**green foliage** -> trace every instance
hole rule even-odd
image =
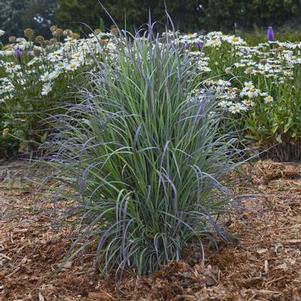
[[[147,22],[149,13],[159,22],[165,24],[166,16],[164,12],[165,8],[164,1],[160,0],[140,0],[142,1],[130,0],[126,1],[122,0],[113,1],[105,0],[100,2],[113,17],[117,23],[130,30],[138,28]],[[87,31],[84,25],[80,25],[79,22],[86,23],[93,28],[98,27],[100,18],[104,20],[107,30],[111,26],[113,22],[105,11],[101,6],[98,0],[90,0],[86,1],[76,0],[59,0],[59,8],[57,11],[56,18],[57,22],[65,27],[71,28],[77,30],[79,29]],[[198,1],[196,0],[184,1],[175,0],[177,1],[167,1],[167,6],[169,11],[172,15],[174,21],[179,27],[191,30],[197,29],[199,16]]]
[[[236,31],[236,34],[241,37],[251,46],[255,46],[259,44],[259,43],[263,43],[266,42],[267,37],[266,36],[266,31],[249,32],[243,31]],[[280,30],[275,33],[276,40],[280,41],[284,41],[297,42],[301,41],[301,31],[295,31],[291,29],[287,31],[283,31],[283,29]]]
[[[57,0],[1,0],[0,11],[0,29],[5,31],[7,36],[11,35],[20,36],[22,35],[25,28],[31,27],[39,34],[49,35],[49,28],[52,22],[55,10],[57,6]]]
[[[78,247],[85,246],[95,247],[97,258],[104,261],[106,270],[113,267],[120,271],[128,267],[135,268],[139,274],[146,274],[157,269],[171,261],[180,259],[184,248],[194,239],[199,240],[213,232],[217,232],[226,240],[228,234],[217,224],[216,217],[229,210],[229,199],[217,191],[225,192],[225,188],[217,180],[233,166],[233,156],[238,154],[233,145],[236,140],[219,134],[220,115],[215,109],[215,101],[209,94],[201,100],[193,95],[198,84],[198,74],[192,57],[170,37],[155,40],[150,32],[148,36],[122,39],[115,52],[113,64],[109,62],[101,63],[99,70],[88,76],[82,102],[71,107],[66,114],[57,116],[59,123],[58,132],[53,138],[53,143],[45,147],[58,155],[53,161],[61,172],[60,177],[73,185],[76,191],[80,193],[80,212],[83,219],[83,225]],[[94,246],[98,240],[98,248]]]
[[[11,155],[19,152],[24,154],[37,150],[38,146],[46,140],[48,135],[54,130],[53,126],[48,117],[61,111],[63,105],[66,101],[73,102],[77,99],[75,92],[81,84],[82,77],[81,74],[87,70],[91,70],[91,64],[94,65],[94,61],[83,48],[81,43],[74,39],[69,38],[69,43],[61,43],[53,39],[51,45],[42,47],[35,45],[33,41],[22,39],[15,44],[6,45],[0,55],[0,131],[4,133],[0,140],[0,152],[6,154],[10,153],[5,148],[12,150]],[[17,57],[15,48],[20,52],[20,57]],[[105,50],[100,52],[104,54]],[[91,44],[96,45],[92,41]]]
[[[139,28],[147,22],[149,13],[160,23],[163,30],[166,19],[165,14],[165,3],[168,10],[178,28],[183,31],[215,30],[230,31],[241,29],[255,30],[270,25],[287,25],[293,28],[299,27],[299,18],[301,10],[301,2],[297,0],[269,0],[265,1],[259,0],[191,0],[187,1],[177,0],[118,0],[114,1],[103,0],[100,1],[117,22],[131,31],[135,28]],[[70,28],[77,31],[89,31],[82,23],[86,23],[94,29],[102,26],[102,22],[108,30],[113,22],[101,6],[98,0],[2,0],[0,8],[0,19],[1,29],[6,31],[8,35],[21,35],[25,27],[31,27],[39,34],[49,35],[48,27],[53,23],[54,14],[57,23],[65,28]]]
[[[232,31],[238,28],[249,29],[256,29],[259,27],[265,27],[271,24],[276,25],[282,25],[297,18],[300,14],[301,10],[301,2],[298,0],[284,0],[286,1],[272,0],[265,1],[259,0],[191,0],[187,1],[177,0],[126,0],[128,1],[120,0],[114,1],[105,0],[100,1],[118,23],[130,30],[134,28],[138,28],[147,22],[149,13],[161,24],[165,24],[165,2],[169,12],[178,28],[184,31],[213,30]],[[59,0],[59,7],[57,11],[56,20],[65,27],[70,27],[73,29],[85,29],[76,22],[85,22],[93,28],[97,28],[101,17],[104,21],[108,29],[112,22],[97,0]]]
[[[236,28],[253,29],[257,27],[267,26],[271,24],[275,25],[286,23],[288,19],[300,16],[299,15],[301,10],[301,4],[299,0],[287,0],[283,1],[275,0],[269,0],[265,1],[259,0],[207,0],[203,1],[199,1],[203,3],[206,22],[207,26],[212,29],[227,30],[225,29],[235,30]]]
[[[10,77],[14,88],[14,95],[11,99],[3,102],[0,111],[0,118],[2,122],[0,129],[9,129],[7,137],[2,137],[2,144],[14,151],[14,153],[27,153],[31,151],[36,150],[39,145],[45,141],[49,132],[52,128],[49,122],[46,121],[47,117],[52,114],[59,111],[59,108],[68,96],[69,87],[72,85],[69,78],[61,76],[54,86],[53,91],[46,96],[41,95],[43,83],[39,78],[44,74],[45,70],[50,70],[49,62],[43,61],[43,68],[39,68],[40,61],[32,65],[27,64],[32,59],[24,54],[22,57],[22,62],[20,65],[14,57],[6,58],[5,63],[15,64],[14,72],[22,72],[22,81],[19,76]],[[10,75],[3,71],[3,79]],[[72,99],[69,96],[69,101]]]
[[[247,46],[240,47],[223,42],[219,47],[208,47],[205,51],[209,59],[210,72],[209,76],[215,79],[223,79],[231,86],[230,91],[235,91],[236,95],[237,109],[231,117],[231,124],[242,130],[242,136],[252,143],[257,145],[261,151],[269,150],[265,155],[275,160],[284,161],[301,161],[301,69],[299,55],[299,43],[277,42],[270,44],[266,43],[252,47]],[[231,102],[230,93],[224,99]],[[246,102],[248,110],[243,109]],[[254,43],[260,39],[256,36]],[[246,90],[246,86],[251,87]]]
[[[275,100],[272,105],[268,105],[261,101],[256,102],[256,105],[250,114],[247,114],[245,121],[247,132],[246,137],[258,143],[266,148],[272,147],[270,153],[270,157],[282,161],[297,161],[301,160],[301,101],[301,67],[297,65],[294,69],[293,80],[288,78],[281,84],[274,83],[268,80],[262,81],[262,78],[252,79],[256,83],[258,87],[263,89],[271,94]]]

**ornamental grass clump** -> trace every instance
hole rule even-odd
[[[116,48],[113,61],[98,62],[98,70],[88,75],[85,90],[81,92],[82,102],[70,107],[65,115],[56,116],[59,121],[56,135],[53,137],[51,150],[57,153],[52,160],[59,168],[63,180],[71,183],[80,196],[81,229],[79,239],[73,244],[80,249],[89,246],[89,252],[94,248],[97,264],[102,264],[103,270],[107,271],[113,269],[120,271],[132,267],[140,274],[147,274],[158,269],[172,260],[179,260],[185,248],[191,241],[202,243],[202,238],[217,231],[225,240],[228,236],[217,221],[217,216],[230,211],[230,201],[225,188],[218,181],[233,165],[238,153],[235,148],[235,139],[228,135],[220,136],[219,125],[222,117],[215,108],[215,100],[209,94],[199,98],[194,95],[199,84],[198,74],[192,57],[169,33],[160,38],[149,32],[141,36],[131,36],[119,33],[119,42]]]

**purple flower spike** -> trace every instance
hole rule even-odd
[[[267,38],[269,42],[271,42],[275,40],[275,36],[272,26],[269,26],[267,32]]]
[[[199,51],[202,51],[204,46],[204,43],[202,41],[198,41],[196,44],[197,47]]]
[[[23,52],[22,49],[18,47],[15,51],[15,55],[21,65],[22,59]]]

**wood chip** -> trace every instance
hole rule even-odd
[[[274,269],[281,269],[286,271],[288,268],[287,263],[284,263],[279,265]]]
[[[266,253],[268,250],[269,249],[261,249],[257,250],[257,253],[261,255],[262,254]]]
[[[299,239],[293,239],[285,241],[286,243],[291,244],[297,244],[301,243],[301,240]]]
[[[73,263],[71,262],[73,261],[67,261],[67,262],[63,264],[62,269],[70,269],[71,268]]]
[[[39,291],[38,298],[39,296],[39,301],[45,301],[45,299],[41,293]]]
[[[92,300],[103,301],[110,301],[114,300],[112,296],[105,292],[91,292],[88,294],[88,298]]]
[[[268,260],[265,260],[264,265],[264,270],[265,274],[268,274],[269,270],[269,265]]]

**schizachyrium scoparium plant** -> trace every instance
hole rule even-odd
[[[233,160],[239,152],[235,148],[236,139],[228,135],[220,135],[219,128],[221,117],[216,108],[214,98],[209,95],[199,98],[194,92],[200,86],[193,58],[185,48],[179,45],[173,34],[167,33],[160,38],[153,33],[151,24],[149,30],[142,35],[138,33],[134,36],[120,32],[119,43],[114,56],[114,61],[98,62],[99,70],[87,76],[86,88],[81,92],[82,101],[69,107],[66,114],[56,116],[58,121],[57,131],[48,147],[55,154],[50,161],[59,168],[61,178],[71,184],[80,196],[79,213],[81,217],[81,228],[79,236],[72,249],[76,253],[85,247],[94,248],[97,264],[101,264],[105,271],[113,269],[118,272],[128,268],[133,268],[140,274],[147,274],[158,269],[173,260],[181,259],[184,249],[193,241],[197,241],[202,247],[202,238],[216,232],[226,239],[227,235],[217,222],[217,216],[229,211],[230,201],[219,179],[234,166]]]

